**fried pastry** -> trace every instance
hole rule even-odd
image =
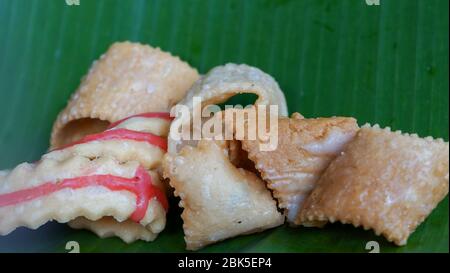
[[[235,140],[228,140],[230,141],[226,141],[227,145],[229,159],[232,164],[239,168],[241,168],[250,171],[254,173],[258,173],[258,171],[255,167],[255,166],[254,162],[250,160],[248,156],[248,152],[243,149],[241,141]]]
[[[435,140],[430,137],[420,138],[416,135],[403,134],[386,129],[382,129],[377,125],[372,127],[365,125],[358,133],[352,142],[347,145],[342,154],[332,162],[318,182],[315,189],[305,202],[295,223],[309,223],[313,225],[322,223],[339,221],[343,223],[374,230],[377,235],[381,235],[398,245],[405,245],[410,235],[448,193],[449,187],[449,144],[441,139]]]
[[[0,177],[0,234],[7,234],[20,225],[35,228],[50,220],[54,220],[64,223],[76,218],[76,222],[70,225],[79,228],[87,228],[102,236],[118,236],[128,243],[138,239],[152,240],[164,229],[167,204],[164,185],[157,170],[160,166],[162,157],[167,149],[167,139],[159,135],[167,135],[170,119],[168,113],[146,113],[128,117],[113,124],[104,132],[86,136],[76,142],[61,147],[46,154],[36,163],[23,163],[11,171],[2,173]]]
[[[289,223],[293,223],[305,199],[315,186],[317,181],[329,164],[342,150],[345,146],[354,136],[358,129],[357,121],[352,118],[337,117],[329,118],[305,119],[296,112],[291,118],[281,117],[278,121],[278,145],[274,151],[260,151],[260,140],[242,140],[242,148],[248,152],[248,156],[255,164],[256,169],[260,172],[262,177],[273,192],[274,197],[278,200],[279,207],[285,209],[285,214]]]
[[[0,179],[0,234],[4,236],[20,226],[24,226],[34,229],[53,219],[63,224],[81,215],[91,220],[97,220],[105,216],[113,216],[115,220],[120,222],[131,219],[153,232],[158,233],[165,227],[165,211],[167,204],[164,194],[154,183],[159,181],[156,172],[147,171],[136,161],[121,163],[112,158],[104,157],[92,159],[81,156],[75,156],[61,162],[51,159],[44,159],[34,164],[25,163],[21,164]],[[158,217],[164,221],[157,221]]]
[[[213,69],[194,83],[194,84],[187,93],[186,97],[178,104],[187,106],[193,119],[195,118],[193,109],[200,105],[202,110],[204,106],[222,103],[231,97],[237,94],[250,93],[258,95],[255,105],[278,105],[278,115],[284,116],[288,116],[288,111],[285,98],[276,81],[270,76],[257,68],[245,65],[239,65],[230,63],[223,66],[219,66]],[[168,141],[168,153],[176,154],[188,141],[179,140],[172,135],[177,133],[184,124],[191,122],[191,118],[181,115],[176,117],[171,125],[170,133]],[[193,126],[193,130],[199,129]]]
[[[137,113],[169,111],[171,107],[184,97],[186,92],[199,77],[197,71],[181,60],[159,49],[137,43],[123,42],[113,44],[99,60],[94,62],[89,72],[83,79],[80,86],[72,96],[67,106],[58,116],[53,128],[51,138],[51,145],[53,149],[78,140],[87,135],[105,130],[108,124]]]
[[[152,226],[146,227],[131,220],[126,220],[122,222],[118,222],[114,217],[107,216],[95,221],[91,221],[84,217],[79,217],[69,222],[68,224],[71,228],[78,229],[86,229],[91,231],[101,238],[118,237],[127,243],[131,243],[137,240],[150,241],[155,240],[158,234],[165,227],[165,221],[163,217],[155,217],[155,221]],[[153,209],[156,213],[159,210]],[[160,221],[160,223],[155,222]]]
[[[163,164],[164,176],[170,178],[170,184],[175,190],[175,194],[181,198],[179,205],[184,209],[181,216],[184,222],[183,227],[188,250],[196,250],[209,244],[239,235],[257,232],[283,224],[284,218],[277,210],[276,203],[272,198],[270,193],[265,187],[264,182],[253,173],[236,167],[229,161],[228,152],[223,144],[213,141],[201,140],[197,147],[185,146],[178,155],[166,154]]]
[[[152,144],[144,142],[135,142],[129,143],[123,139],[93,143],[88,143],[92,146],[84,145],[81,147],[84,151],[92,156],[104,154],[113,156],[122,162],[130,160],[138,160],[142,165],[148,169],[156,170],[158,173],[158,184],[165,194],[165,196],[169,196],[170,190],[167,183],[161,181],[160,168],[162,157],[167,148],[166,143],[166,139],[159,139],[158,143],[153,140]],[[93,221],[83,217],[79,217],[68,223],[70,227],[78,229],[86,229],[93,232],[102,238],[117,236],[128,243],[138,240],[153,241],[157,235],[165,226],[165,218],[157,218],[156,220],[161,222],[162,228],[157,232],[149,229],[132,221],[128,220],[121,222],[116,221],[114,218],[108,217]],[[122,129],[131,130],[145,133],[149,133],[160,137],[167,136],[171,119],[168,113],[156,112],[158,113],[151,113],[137,114],[112,123],[108,128],[113,130]],[[111,143],[117,144],[117,147],[111,147]]]
[[[92,158],[104,156],[109,156],[113,157],[121,162],[136,160],[147,169],[156,169],[160,167],[161,160],[167,149],[167,140],[166,138],[171,120],[168,112],[164,113],[147,113],[139,114],[128,117],[113,124],[103,132],[86,136],[80,140],[63,146],[53,150],[49,153],[45,154],[42,158],[50,158],[62,161],[74,154]]]

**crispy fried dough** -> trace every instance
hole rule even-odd
[[[103,131],[106,127],[110,123],[134,114],[148,112],[169,111],[171,107],[184,97],[186,92],[199,77],[197,71],[181,60],[159,49],[137,43],[123,42],[113,44],[99,60],[94,62],[89,72],[83,79],[80,86],[72,96],[67,106],[59,115],[54,124],[51,139],[51,147],[56,148],[77,140],[86,135]]]
[[[20,226],[35,228],[52,219],[64,223],[73,219],[77,219],[75,223],[69,223],[73,227],[90,229],[101,236],[117,236],[128,242],[140,239],[147,240],[152,240],[164,229],[166,218],[166,211],[158,200],[150,200],[143,219],[138,223],[127,220],[136,205],[136,195],[127,191],[111,191],[101,186],[90,186],[86,188],[74,189],[66,188],[34,199],[25,201],[17,204],[0,207],[0,234],[6,234]],[[85,142],[47,153],[37,162],[32,164],[26,163],[21,164],[12,170],[0,172],[0,195],[25,190],[45,184],[55,184],[64,179],[93,175],[110,175],[129,178],[133,177],[138,166],[146,169],[152,177],[151,181],[154,186],[164,191],[167,187],[162,182],[158,171],[164,151],[158,146],[145,142],[141,142],[130,139],[111,139],[101,141],[97,140]],[[167,135],[169,120],[162,118],[131,117],[109,130],[123,129],[162,136]]]
[[[6,235],[18,227],[23,226],[35,229],[52,219],[62,223],[67,222],[77,217],[82,216],[90,220],[97,220],[105,216],[113,216],[116,221],[121,222],[129,218],[136,206],[136,197],[133,193],[126,191],[112,191],[100,186],[92,186],[84,188],[74,189],[67,188],[24,202],[12,205],[0,207],[0,235]],[[74,156],[62,161],[51,159],[43,159],[36,164],[25,163],[21,164],[9,172],[4,172],[0,179],[0,194],[6,194],[51,182],[55,182],[68,178],[92,175],[112,175],[130,178],[134,177],[135,172],[139,165],[138,161],[133,161],[121,164],[112,158],[103,157],[92,160],[82,156]],[[163,230],[160,226],[161,222],[155,219],[160,218],[165,224],[165,212],[160,203],[155,201],[153,206],[147,207],[145,216],[139,223],[150,230]],[[159,181],[157,174],[151,171],[149,173],[154,181]]]
[[[156,170],[157,173],[154,176],[153,183],[163,190],[167,197],[171,195],[168,183],[161,181],[160,166],[164,151],[148,143],[141,143],[132,141],[120,140],[113,140],[83,144],[69,149],[75,149],[72,153],[80,154],[91,157],[105,156],[111,156],[122,162],[137,160],[143,166],[147,169]],[[149,205],[148,213],[162,214],[164,217],[156,217],[153,225],[145,227],[130,220],[120,222],[111,217],[104,217],[96,221],[92,221],[84,217],[79,217],[73,220],[68,223],[70,227],[78,229],[88,229],[102,238],[117,236],[128,243],[138,240],[153,241],[165,226],[165,212],[152,201]],[[132,117],[116,125],[112,129],[120,128],[142,132],[151,133],[160,136],[167,136],[170,123],[167,119],[155,118]],[[60,158],[61,156],[55,152],[45,155]],[[68,153],[61,153],[63,155]]]
[[[184,208],[182,215],[186,243],[189,250],[196,250],[209,244],[242,234],[246,234],[260,231],[283,224],[284,218],[277,210],[276,203],[272,198],[270,193],[265,187],[264,182],[254,174],[245,170],[237,168],[229,161],[228,152],[223,148],[224,146],[213,141],[201,140],[196,148],[189,146],[184,147],[178,155],[166,154],[163,164],[164,176],[170,178],[170,183],[175,189],[175,194],[181,198],[180,207]]]
[[[389,128],[381,129],[377,125],[372,127],[366,126],[362,127],[352,142],[348,144],[343,153],[332,162],[319,181],[315,189],[305,202],[296,222],[333,222],[337,221],[374,230],[377,235],[381,235],[398,245],[405,245],[409,236],[447,194],[449,189],[449,144],[441,139],[435,140],[430,137],[426,138],[420,138],[416,135],[401,134],[400,132],[391,132]]]

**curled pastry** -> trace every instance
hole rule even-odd
[[[121,139],[97,142],[98,143],[89,142],[90,146],[86,145],[81,146],[84,152],[92,156],[106,155],[113,156],[122,162],[130,160],[137,160],[148,169],[156,170],[158,172],[157,183],[163,190],[167,197],[169,189],[167,183],[163,183],[159,173],[162,157],[167,148],[167,140],[162,136],[167,136],[171,119],[169,113],[161,112],[153,112],[134,115],[115,122],[108,127],[111,131],[124,129],[143,133],[153,135],[152,141],[148,142],[130,141],[126,139]],[[153,232],[145,227],[130,220],[119,222],[112,217],[104,217],[98,220],[92,221],[83,217],[78,217],[68,223],[70,227],[77,229],[86,229],[93,232],[102,238],[117,236],[128,243],[138,240],[153,241],[156,237],[158,233]],[[163,229],[165,225],[165,217],[159,217],[157,220]]]
[[[181,198],[179,205],[184,209],[181,216],[184,222],[183,227],[188,250],[196,250],[209,244],[242,234],[246,234],[260,231],[283,224],[284,218],[277,210],[276,203],[272,198],[270,193],[265,187],[264,182],[253,173],[236,167],[230,162],[225,143],[205,140],[201,140],[197,147],[185,146],[178,155],[166,154],[163,164],[164,176],[170,178],[170,184],[175,190],[175,194]]]
[[[314,225],[322,223],[339,221],[346,224],[351,224],[374,230],[377,235],[381,235],[398,245],[405,245],[409,236],[447,194],[449,189],[449,144],[441,139],[435,140],[430,137],[426,138],[420,138],[416,135],[401,134],[400,132],[391,132],[389,128],[382,129],[377,126],[366,126],[362,127],[353,141],[348,144],[341,155],[332,162],[320,179],[316,187],[305,202],[295,222],[300,223],[309,223]]]
[[[129,117],[111,125],[106,131],[86,136],[80,140],[54,150],[46,154],[36,163],[23,163],[11,171],[2,173],[0,177],[0,234],[7,234],[19,226],[36,228],[50,220],[54,220],[64,223],[76,218],[78,223],[72,224],[77,227],[86,227],[103,236],[117,235],[127,242],[139,239],[152,240],[164,229],[167,206],[164,186],[157,171],[167,147],[166,135],[170,120],[168,113],[146,113]],[[79,217],[83,217],[83,223]]]
[[[230,63],[223,66],[219,66],[213,69],[196,81],[187,93],[185,98],[178,104],[186,106],[193,118],[196,118],[194,109],[198,106],[203,110],[203,106],[222,103],[234,95],[244,93],[252,93],[259,96],[254,105],[278,105],[278,115],[284,116],[288,116],[288,111],[285,98],[276,81],[270,76],[257,68],[242,64],[240,65]],[[176,117],[171,125],[170,133],[168,143],[168,153],[176,154],[187,142],[172,136],[178,132],[183,124],[192,122],[189,117],[181,115]]]
[[[112,157],[121,162],[133,161],[138,161],[147,169],[155,169],[159,167],[163,156],[167,149],[167,142],[166,135],[171,119],[168,113],[146,113],[132,116],[113,124],[104,131],[100,133],[88,135],[77,141],[53,150],[49,153],[45,154],[42,158],[49,158],[62,161],[74,155],[80,155],[91,158],[106,156]]]
[[[184,97],[185,93],[199,77],[197,71],[181,60],[159,49],[137,43],[123,42],[113,44],[99,60],[94,62],[89,72],[83,79],[78,89],[72,96],[67,106],[59,115],[53,127],[51,138],[51,147],[56,148],[78,140],[86,135],[103,131],[110,123],[137,113],[169,111],[171,107]]]
[[[273,190],[273,195],[278,201],[279,207],[284,209],[288,222],[293,223],[305,199],[315,187],[317,181],[333,159],[340,153],[345,146],[354,136],[359,128],[354,118],[335,117],[329,118],[305,119],[296,113],[290,118],[282,117],[278,119],[278,144],[276,149],[272,151],[260,151],[260,140],[242,140],[242,148],[248,152],[248,158],[254,162],[256,168],[267,183],[269,188]]]

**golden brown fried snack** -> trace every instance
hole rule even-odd
[[[335,160],[331,164],[319,181],[315,189],[306,201],[295,223],[310,222],[314,225],[318,222],[332,222],[339,221],[345,224],[349,223],[367,229],[373,229],[377,235],[381,235],[398,245],[405,245],[409,236],[447,194],[449,189],[449,144],[441,139],[434,141],[431,137],[425,138],[420,138],[416,135],[401,134],[400,132],[391,132],[389,128],[381,129],[377,125],[373,127],[367,126],[362,127],[352,142],[348,144],[343,153]]]
[[[290,118],[278,118],[278,145],[275,151],[261,151],[259,140],[242,140],[242,148],[248,152],[248,156],[255,164],[262,177],[267,183],[269,188],[273,190],[274,197],[278,199],[279,207],[284,209],[288,222],[293,223],[305,199],[315,187],[317,181],[331,161],[340,153],[345,146],[354,136],[358,129],[357,121],[352,118],[337,117],[329,118],[303,119],[300,114],[296,113]]]
[[[258,171],[255,167],[255,166],[254,162],[249,159],[247,151],[243,150],[242,148],[242,144],[240,141],[236,140],[229,140],[231,141],[227,141],[226,140],[229,157],[230,162],[234,165],[239,168],[242,168],[248,171],[250,171],[256,174],[258,173]]]
[[[83,79],[78,89],[73,95],[67,106],[59,115],[53,127],[51,139],[51,147],[55,148],[77,140],[86,135],[103,131],[110,123],[134,114],[148,112],[169,111],[171,107],[184,97],[186,92],[199,77],[197,71],[181,60],[159,49],[137,43],[124,42],[113,44],[99,60],[94,62],[89,72]]]
[[[270,193],[265,187],[264,182],[253,173],[235,167],[229,160],[227,151],[223,149],[224,145],[213,141],[201,140],[196,148],[189,146],[184,147],[178,155],[166,154],[163,164],[165,178],[170,178],[170,183],[175,189],[175,194],[181,198],[179,205],[184,208],[182,215],[186,243],[189,250],[195,250],[212,243],[242,234],[246,234],[260,231],[283,224],[284,218],[277,210],[276,203],[272,198]]]

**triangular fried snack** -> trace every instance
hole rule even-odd
[[[285,213],[288,221],[292,224],[305,199],[310,193],[323,172],[334,158],[340,153],[347,142],[353,138],[358,129],[357,121],[352,118],[338,117],[310,119],[305,119],[296,113],[290,118],[279,118],[278,125],[278,147],[273,151],[260,151],[260,140],[242,140],[242,148],[248,152],[248,156],[255,164],[263,179],[267,181],[269,188],[273,190],[274,197],[278,199],[280,208],[286,209]]]
[[[212,243],[242,234],[246,234],[260,231],[283,224],[284,218],[277,208],[276,203],[269,190],[265,188],[265,183],[253,173],[236,167],[230,162],[227,150],[219,143],[209,140],[201,140],[197,147],[185,146],[178,155],[166,154],[163,164],[164,176],[170,179],[171,186],[175,188],[175,194],[181,198],[179,205],[184,208],[182,215],[186,243],[189,250],[195,250]]]

